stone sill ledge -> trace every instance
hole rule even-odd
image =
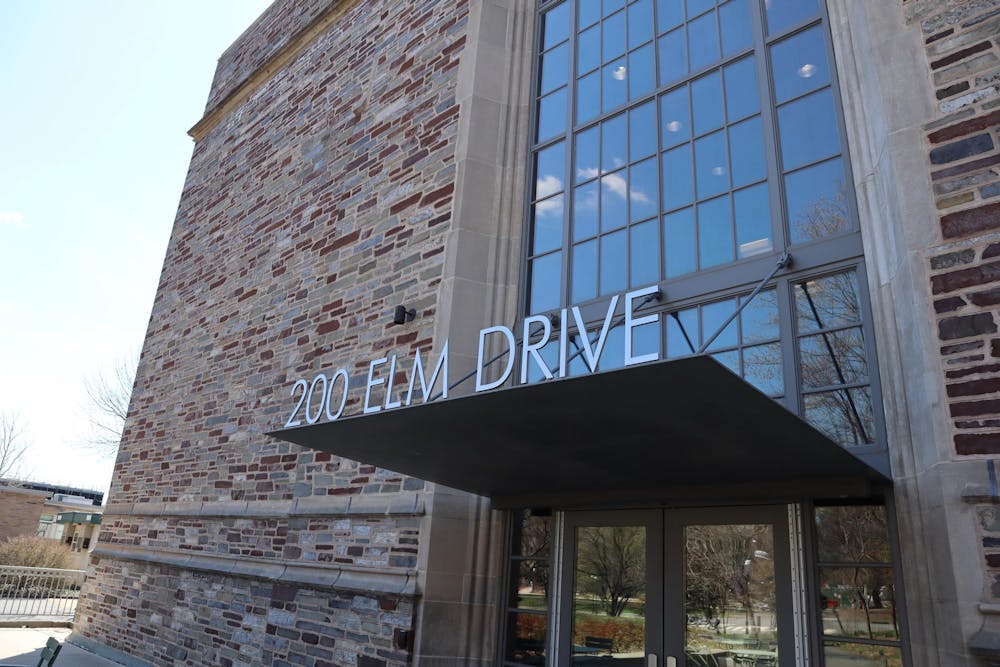
[[[964,502],[971,504],[1000,504],[1000,496],[994,495],[989,485],[983,484],[972,484],[970,483],[965,485],[961,495]]]
[[[403,568],[397,569],[387,568],[375,570],[341,564],[323,565],[276,559],[271,560],[239,558],[211,554],[191,553],[122,545],[99,545],[92,553],[96,557],[161,564],[181,569],[196,570],[222,575],[301,585],[316,588],[363,593],[391,594],[412,597],[417,595],[417,571]]]
[[[425,504],[422,492],[387,496],[313,496],[284,501],[209,501],[110,503],[104,513],[104,517],[125,516],[182,516],[242,518],[364,516],[422,516],[425,512]]]

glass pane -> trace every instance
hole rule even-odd
[[[630,53],[628,57],[628,71],[627,75],[628,81],[629,98],[634,99],[642,96],[651,91],[655,88],[655,66],[653,45],[649,44]]]
[[[577,0],[577,25],[578,29],[591,25],[600,19],[601,14],[599,3],[592,0]]]
[[[531,559],[513,562],[512,578],[516,583],[510,606],[522,609],[533,609],[544,610],[547,606],[547,600],[549,572],[548,561]]]
[[[629,111],[629,153],[631,161],[635,161],[652,154],[656,151],[656,110],[655,103],[651,101]]]
[[[734,193],[734,217],[737,237],[738,255],[741,259],[772,251],[770,211],[766,183]]]
[[[694,17],[714,7],[715,5],[715,0],[686,0],[688,17]]]
[[[895,611],[894,599],[893,570],[889,568],[873,568],[854,567],[850,568],[820,568],[820,604],[822,613],[824,635],[833,635],[841,637],[873,639],[895,641],[899,640],[898,621]]]
[[[597,241],[593,240],[573,247],[571,299],[574,304],[593,298],[597,296]]]
[[[660,71],[660,84],[665,85],[682,77],[688,72],[687,61],[685,31],[681,28],[669,33],[658,40]]]
[[[798,328],[801,333],[826,328],[833,328],[860,321],[856,274],[848,272],[817,279],[796,285],[795,296]]]
[[[626,178],[626,169],[601,177],[602,190],[601,195],[601,230],[606,231],[619,228],[625,224],[627,218],[626,203],[628,184]]]
[[[642,526],[597,526],[577,528],[575,536],[576,554],[574,576],[570,665],[595,665],[595,660],[614,662],[618,659],[633,658],[645,663],[646,533]]]
[[[653,216],[659,212],[658,191],[658,184],[659,178],[656,159],[650,159],[629,168],[629,179],[630,219],[633,223]]]
[[[568,58],[569,50],[567,43],[550,51],[542,56],[541,77],[541,93],[546,93],[558,87],[566,84],[568,80],[569,68]]]
[[[565,142],[560,142],[537,153],[536,158],[536,177],[535,198],[540,199],[563,190],[563,175],[565,167]]]
[[[630,50],[652,39],[653,35],[653,17],[651,0],[640,0],[629,6],[628,11],[628,41]]]
[[[869,388],[865,387],[859,389],[841,390],[805,395],[803,399],[805,408],[805,419],[814,427],[842,446],[854,446],[870,444],[874,441],[874,422]]]
[[[729,56],[748,48],[752,45],[751,20],[749,0],[733,0],[721,6],[719,12],[721,26],[722,50],[724,56]]]
[[[601,238],[600,257],[600,295],[606,295],[622,291],[627,286],[627,274],[626,232],[623,230]]]
[[[542,357],[542,362],[550,371],[554,368],[558,369],[558,340],[551,341],[541,348],[538,354]],[[533,359],[529,359],[527,376],[529,385],[546,380],[545,376],[538,363]]]
[[[817,0],[770,0],[765,3],[768,34],[776,34],[790,27],[797,25],[818,14]]]
[[[787,175],[785,179],[790,235],[792,243],[799,243],[829,236],[845,231],[848,227],[847,202],[842,164],[842,160],[838,158]]]
[[[577,83],[576,100],[576,117],[577,123],[582,123],[595,117],[600,114],[600,102],[601,98],[600,85],[601,71],[596,71],[579,79]]]
[[[626,60],[622,58],[604,66],[602,73],[602,111],[607,112],[625,103],[627,99],[627,85],[628,72]]]
[[[683,0],[657,0],[657,32],[662,33],[681,24],[684,20],[684,4]]]
[[[758,112],[759,108],[759,96],[757,84],[755,59],[751,56],[730,65],[724,69],[727,113],[730,122]]]
[[[692,71],[697,71],[719,60],[720,55],[717,20],[715,12],[711,12],[688,23],[689,64]]]
[[[800,371],[804,388],[814,388],[866,382],[868,375],[864,341],[860,327],[850,329],[804,337],[799,340]]]
[[[622,114],[602,123],[601,127],[602,141],[602,154],[601,165],[602,173],[613,171],[627,165],[627,135],[626,116]]]
[[[748,120],[729,127],[729,146],[733,176],[733,187],[740,187],[764,179],[766,172],[763,141],[763,135],[760,116],[756,116]]]
[[[598,181],[593,181],[585,185],[577,187],[574,194],[573,240],[578,241],[596,235],[598,228]]]
[[[625,12],[620,12],[610,17],[606,18],[602,24],[602,32],[603,38],[602,51],[603,61],[608,62],[622,55],[626,52],[626,43]]]
[[[599,174],[600,127],[594,127],[575,135],[575,145],[574,182],[580,182],[596,178]]]
[[[726,156],[726,141],[724,132],[718,132],[695,141],[696,189],[698,198],[703,199],[727,191],[729,187],[728,162]]]
[[[903,663],[900,649],[895,647],[835,642],[825,642],[824,647],[825,664],[829,667],[902,667]]]
[[[658,319],[656,322],[642,325],[633,329],[633,355],[638,356],[657,353],[659,349],[660,334],[660,323]]]
[[[556,252],[532,261],[530,307],[533,314],[557,308],[561,303],[560,293],[562,258],[562,252]]]
[[[702,322],[703,342],[716,333],[726,319],[735,312],[736,304],[734,298],[704,305],[701,309]],[[738,329],[736,319],[726,328],[707,349],[711,351],[734,347],[738,345]]]
[[[688,526],[684,528],[685,652],[689,664],[722,665],[776,665],[778,659],[773,527],[765,524],[752,525],[702,525]]]
[[[625,4],[625,0],[602,0],[602,7],[603,15],[607,16],[613,12],[622,8]],[[593,2],[596,4],[596,0],[589,0]]]
[[[725,352],[712,354],[711,357],[733,373],[739,375],[739,350],[732,350]]]
[[[697,350],[696,341],[700,340],[697,308],[693,308],[673,313],[664,316],[667,323],[667,358],[674,358],[694,354]]]
[[[567,89],[564,88],[541,99],[539,103],[539,110],[537,140],[541,141],[562,133],[566,131],[567,97]]]
[[[772,289],[761,292],[741,310],[741,342],[745,344],[777,339],[779,335],[779,320],[776,291]]]
[[[511,613],[508,622],[507,660],[527,665],[545,665],[545,648],[547,633],[547,617],[543,614],[521,613]]]
[[[543,200],[534,205],[534,228],[532,248],[532,254],[538,254],[559,248],[562,244],[562,237],[564,196],[560,194],[547,199]]]
[[[779,129],[783,167],[785,171],[840,153],[840,144],[837,121],[834,111],[832,93],[829,88],[781,107],[778,112]]]
[[[688,144],[662,154],[663,182],[664,209],[671,210],[691,203],[693,186],[691,148]]]
[[[815,511],[815,520],[817,532],[819,553],[819,562],[844,562],[853,563],[868,562],[891,563],[891,554],[885,507],[880,505],[816,506]]]
[[[569,36],[569,3],[561,3],[544,14],[542,18],[543,22],[543,41],[542,50],[546,50],[568,38]]]
[[[732,261],[733,257],[733,244],[732,227],[730,217],[730,201],[728,195],[698,205],[699,262],[701,269]]]
[[[658,225],[656,220],[652,220],[636,226],[630,230],[630,260],[631,264],[630,275],[630,286],[635,287],[653,283],[659,281],[659,254]]]
[[[779,104],[787,100],[813,90],[826,86],[830,82],[830,78],[823,35],[821,26],[817,26],[789,38],[772,47],[771,60],[776,100]]]
[[[661,97],[662,140],[663,148],[668,148],[688,140],[690,136],[691,129],[688,90],[686,86],[678,89]]]
[[[624,331],[623,327],[616,327],[609,332],[606,341],[605,346],[598,361],[598,370],[603,371],[612,370],[623,367],[624,343]]]
[[[721,79],[719,72],[715,72],[693,82],[691,86],[691,94],[693,103],[694,127],[694,133],[698,135],[722,127],[724,123],[724,112]]]
[[[695,223],[692,208],[688,208],[664,217],[664,231],[663,235],[664,255],[664,272],[667,277],[674,277],[692,272],[697,269],[696,260]]]
[[[743,375],[745,380],[762,392],[770,396],[777,396],[784,393],[782,360],[780,343],[762,345],[743,348]]]
[[[594,26],[581,33],[578,39],[577,46],[577,73],[582,74],[590,71],[597,67],[601,64],[600,26]]]

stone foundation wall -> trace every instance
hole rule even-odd
[[[284,667],[289,665],[383,667],[408,664],[407,648],[413,612],[412,601],[402,597],[304,587],[232,576],[222,576],[140,562],[120,562],[95,556],[90,575],[100,579],[102,586],[84,588],[76,623],[86,625],[88,638],[115,637],[114,648],[154,664],[232,667],[238,665],[266,665]]]

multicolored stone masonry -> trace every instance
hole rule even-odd
[[[909,18],[919,24],[924,36],[929,74],[935,91],[936,116],[925,125],[931,186],[939,213],[941,244],[930,254],[929,265],[937,329],[945,369],[944,378],[954,429],[954,452],[959,455],[990,455],[1000,453],[1000,337],[998,333],[997,306],[1000,302],[1000,140],[1000,0],[930,2],[926,0],[910,0],[904,4]]]
[[[352,390],[345,415],[355,411],[369,360],[395,352],[404,357],[432,350],[447,231],[451,228],[458,112],[456,71],[466,40],[467,2],[279,0],[222,56],[196,142],[151,316],[96,558],[78,610],[77,633],[153,665],[336,665],[370,667],[406,664],[413,626],[417,557],[426,483],[382,469],[282,443],[263,434],[282,428],[294,405],[290,391],[295,380],[349,367]],[[415,320],[393,326],[394,307],[416,308]],[[290,60],[272,72],[267,69],[279,53]],[[395,385],[406,386],[406,372],[399,371]]]

